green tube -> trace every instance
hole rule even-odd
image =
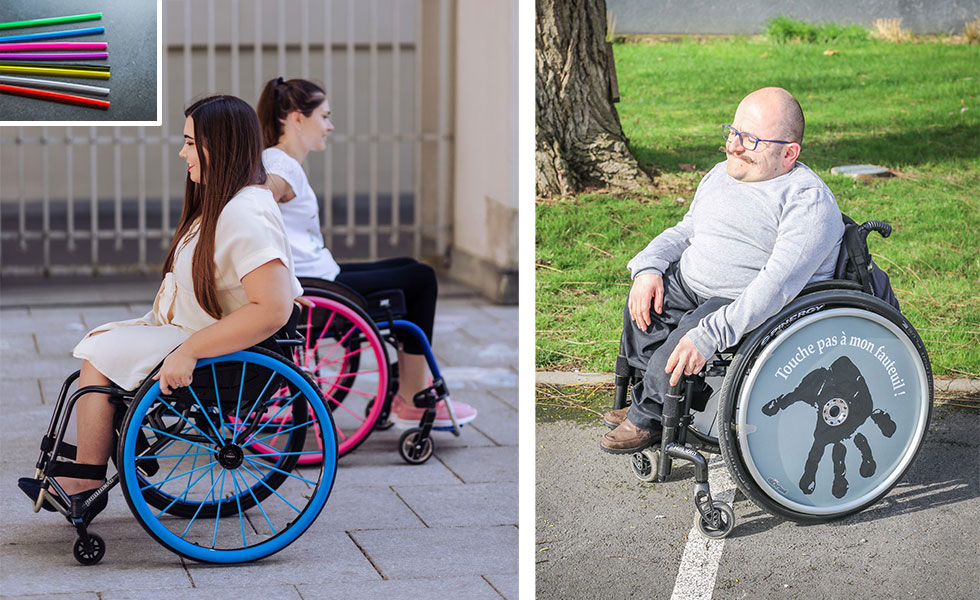
[[[69,23],[101,19],[103,13],[92,13],[88,14],[37,19],[12,22],[0,23],[0,30],[29,27],[48,25]]]

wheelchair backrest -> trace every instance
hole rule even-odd
[[[845,228],[835,271],[834,278],[859,282],[865,292],[875,296],[900,310],[899,303],[893,292],[888,275],[873,262],[867,243],[867,237],[871,231],[876,231],[886,238],[890,235],[892,228],[888,223],[872,220],[859,225],[847,215],[842,214]]]

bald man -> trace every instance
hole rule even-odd
[[[738,105],[732,124],[724,126],[727,160],[715,165],[701,181],[690,208],[681,222],[661,233],[627,264],[634,281],[625,311],[621,353],[645,376],[631,391],[632,406],[604,413],[604,422],[614,429],[603,436],[599,446],[605,451],[618,454],[632,453],[659,441],[663,398],[669,385],[679,381],[683,374],[697,374],[716,351],[730,347],[792,300],[807,283],[832,278],[843,232],[842,218],[831,190],[813,171],[799,161],[805,122],[800,105],[788,91],[769,86],[749,94]]]

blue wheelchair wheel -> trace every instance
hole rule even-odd
[[[181,555],[201,562],[238,563],[260,559],[277,552],[299,537],[315,520],[329,496],[335,476],[337,454],[333,426],[319,428],[322,444],[303,445],[313,417],[332,426],[332,418],[317,390],[307,376],[281,356],[258,347],[246,351],[199,361],[192,386],[163,397],[156,382],[148,381],[132,401],[123,423],[117,459],[121,486],[129,506],[146,531],[162,545]],[[316,467],[293,472],[298,458],[314,453],[323,459]],[[256,446],[273,444],[274,458],[253,450]],[[150,444],[137,452],[139,438]],[[283,431],[286,413],[291,431]]]
[[[321,461],[322,453],[303,450],[308,428],[291,429],[291,422],[306,422],[309,408],[305,402],[294,402],[285,407],[275,406],[279,402],[289,402],[291,394],[281,377],[265,373],[257,366],[243,362],[213,363],[195,369],[192,387],[176,391],[168,400],[160,400],[147,412],[140,432],[153,451],[139,450],[135,457],[142,495],[150,505],[171,515],[184,518],[230,515],[237,508],[247,509],[269,496],[288,476],[302,457]],[[275,425],[285,429],[284,433],[246,447],[252,455],[260,455],[274,467],[247,486],[232,490],[217,499],[209,497],[200,489],[187,489],[197,477],[187,478],[180,476],[184,471],[201,475],[211,484],[224,467],[214,461],[205,460],[206,453],[193,442],[214,443],[215,435],[203,436],[212,430],[211,423],[217,424],[224,437],[241,437],[249,427],[256,428],[264,424],[263,435],[273,433]],[[220,391],[236,400],[235,410],[219,410],[220,402],[215,402]],[[264,401],[237,406],[239,392],[247,398],[263,395]],[[163,473],[158,472],[162,465],[167,467]]]
[[[905,475],[923,442],[932,409],[932,373],[923,342],[907,320],[896,309],[865,293],[841,290],[818,292],[798,299],[747,338],[734,357],[723,386],[719,414],[719,437],[722,454],[739,488],[763,510],[798,521],[828,521],[866,509],[887,494]]]

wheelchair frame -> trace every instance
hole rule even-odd
[[[433,380],[431,385],[416,394],[413,398],[416,407],[425,409],[418,425],[404,431],[398,441],[398,453],[408,464],[422,464],[432,456],[434,445],[431,435],[436,414],[436,405],[444,400],[452,425],[448,430],[455,436],[459,436],[461,425],[457,422],[449,391],[427,336],[416,324],[400,318],[404,313],[405,299],[401,290],[386,290],[363,296],[356,291],[336,282],[310,278],[301,278],[305,295],[330,299],[346,306],[372,321],[378,336],[386,343],[397,347],[399,333],[412,336],[420,343]],[[398,365],[396,361],[391,364],[385,384],[384,403],[380,411],[368,411],[375,414],[373,422],[363,424],[368,433],[374,429],[386,429],[392,425],[388,420],[391,408],[391,402],[398,390]],[[366,434],[350,447],[341,449],[341,456],[353,450],[367,438]]]

